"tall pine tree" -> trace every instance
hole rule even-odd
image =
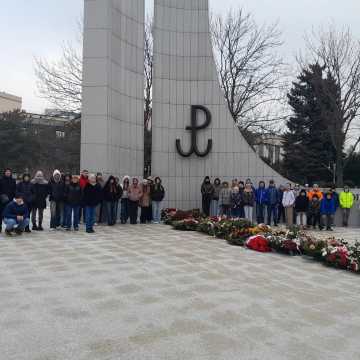
[[[311,64],[301,72],[288,95],[288,102],[293,110],[293,115],[287,122],[287,131],[284,137],[284,169],[288,178],[301,183],[312,183],[322,181],[328,182],[332,180],[332,175],[329,169],[334,160],[334,151],[327,127],[326,119],[324,118],[323,105],[326,101],[324,92],[320,89],[328,88],[323,72],[323,68],[318,64]]]

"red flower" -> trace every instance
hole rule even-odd
[[[269,241],[263,236],[261,235],[257,235],[249,238],[246,242],[246,246],[250,249],[260,252],[271,252],[271,249],[269,245]]]

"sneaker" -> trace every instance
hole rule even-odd
[[[56,228],[50,228],[50,231],[56,231]]]
[[[79,228],[77,227],[73,229],[75,230],[73,231],[79,231]]]
[[[12,232],[9,230],[5,230],[5,234],[6,236],[10,236],[11,237],[12,236]]]
[[[40,225],[39,226],[37,230],[40,231],[44,231],[43,227]]]
[[[38,231],[39,229],[36,224],[33,224],[32,229],[34,231]]]
[[[31,231],[29,227],[26,227],[24,232],[27,233],[31,233]]]
[[[66,231],[71,231],[71,228],[65,228]]]
[[[94,226],[98,226],[98,223],[94,223]]]
[[[92,229],[90,230],[86,230],[86,232],[91,234],[96,232]]]

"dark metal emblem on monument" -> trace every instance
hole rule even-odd
[[[184,152],[182,148],[180,139],[176,139],[176,147],[179,154],[184,157],[190,157],[194,153],[200,157],[204,157],[208,155],[211,151],[213,142],[210,138],[208,141],[207,147],[205,151],[201,152],[198,147],[197,140],[197,132],[208,127],[211,123],[211,114],[209,110],[205,106],[199,105],[191,105],[191,125],[186,127],[186,130],[191,131],[191,146],[189,152]],[[204,112],[206,120],[205,120],[204,124],[198,125],[197,122],[197,114],[198,110]]]

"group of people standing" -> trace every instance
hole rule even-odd
[[[116,177],[110,175],[105,182],[101,173],[95,175],[83,170],[80,176],[68,174],[62,174],[59,170],[55,170],[48,182],[39,170],[31,180],[30,174],[24,174],[18,183],[13,177],[11,169],[6,169],[0,181],[0,232],[2,228],[2,222],[6,223],[5,233],[10,236],[14,233],[31,232],[30,221],[34,231],[43,231],[43,215],[48,203],[50,204],[50,230],[62,229],[78,231],[81,220],[85,223],[86,232],[94,234],[94,225],[106,222],[109,226],[113,226],[119,221],[124,225],[130,220],[131,225],[138,223],[139,209],[141,209],[140,218],[140,223],[159,223],[161,219],[161,203],[165,196],[165,191],[160,178],[149,178],[141,181],[136,177],[132,178],[125,176],[122,182]]]
[[[260,181],[256,189],[249,178],[245,182],[234,179],[230,184],[217,178],[212,182],[208,175],[201,184],[202,204],[202,211],[208,216],[217,216],[222,215],[243,218],[253,221],[255,216],[257,223],[265,223],[276,226],[281,222],[285,222],[289,227],[296,224],[302,227],[317,227],[321,230],[325,228],[331,231],[334,224],[334,217],[338,208],[342,208],[343,226],[348,226],[349,222],[350,212],[354,204],[354,196],[350,191],[349,187],[345,186],[343,190],[339,195],[334,187],[323,193],[316,183],[311,187],[307,184],[303,189],[297,183],[293,188],[291,183],[277,187],[274,180],[270,180],[267,186],[264,181]]]

